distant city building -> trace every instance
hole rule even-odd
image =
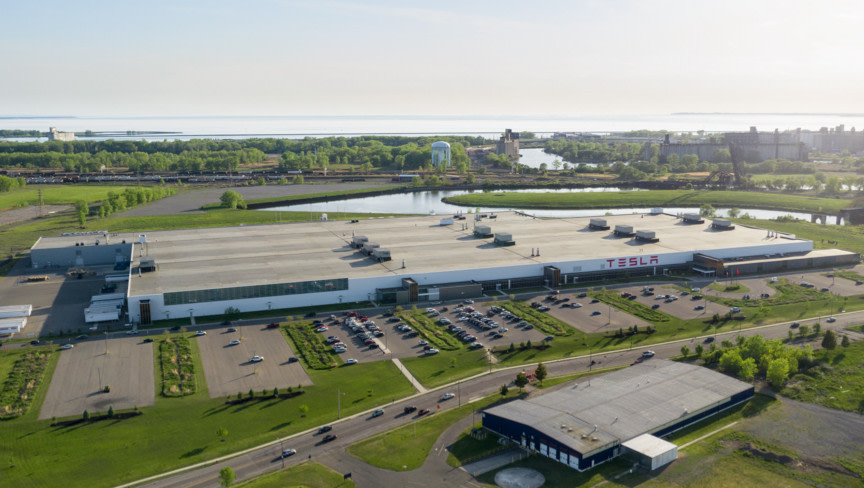
[[[75,141],[75,136],[74,132],[63,132],[57,131],[56,127],[50,127],[48,137],[49,140],[56,141]]]
[[[500,137],[496,147],[496,153],[499,155],[505,155],[509,158],[514,159],[519,159],[519,132],[514,133],[511,129],[506,129],[504,135]]]
[[[749,163],[758,163],[768,159],[785,159],[795,161],[808,161],[809,149],[805,143],[801,142],[801,134],[800,130],[790,133],[781,133],[777,130],[771,133],[759,133],[755,127],[751,127],[749,132],[729,132],[723,134],[722,139],[699,143],[672,143],[667,135],[664,143],[660,145],[659,155],[662,159],[674,154],[680,157],[691,154],[698,156],[701,161],[713,161],[715,154],[720,150],[728,150],[730,144],[738,145],[743,160]]]
[[[449,167],[451,160],[451,148],[448,142],[439,141],[432,144],[431,149],[431,162],[434,167],[444,166],[445,168]]]

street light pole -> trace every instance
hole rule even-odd
[[[280,445],[280,455],[282,467],[284,470],[285,466],[285,462],[283,439],[277,437],[278,441],[279,439]]]

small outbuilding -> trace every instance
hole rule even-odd
[[[629,458],[638,463],[643,467],[652,471],[656,469],[677,460],[677,446],[658,437],[648,434],[644,434],[623,443],[624,455]]]

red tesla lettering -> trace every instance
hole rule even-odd
[[[606,260],[610,268],[613,267],[614,259],[608,259]]]
[[[648,264],[659,264],[659,260],[658,256],[651,256],[650,259],[650,263]]]

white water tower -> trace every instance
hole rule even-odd
[[[443,141],[439,141],[432,144],[431,149],[431,160],[433,167],[437,168],[442,165],[446,168],[451,164],[451,151],[449,143]]]

